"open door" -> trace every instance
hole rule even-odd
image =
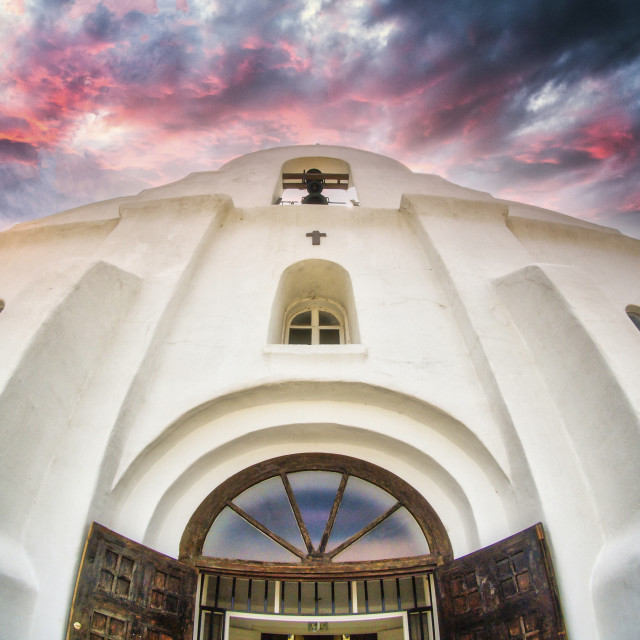
[[[71,611],[67,640],[191,640],[193,631],[193,613],[198,572],[194,568],[130,540],[94,522],[89,532],[81,563]]]
[[[551,561],[542,525],[538,524],[498,543],[438,567],[435,573],[438,597],[441,640],[553,640],[564,639],[566,635]]]

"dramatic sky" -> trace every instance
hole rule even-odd
[[[434,173],[464,185],[613,226],[640,228],[640,4],[635,0],[0,0],[0,227],[88,202],[129,194],[183,177],[192,171],[213,170],[237,155],[274,146],[320,142],[358,147],[391,156],[416,171]]]

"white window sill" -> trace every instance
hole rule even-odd
[[[334,345],[299,345],[277,344],[270,344],[265,346],[264,353],[269,355],[273,354],[309,356],[310,355],[321,355],[362,357],[366,357],[368,353],[367,349],[364,345],[358,344]]]

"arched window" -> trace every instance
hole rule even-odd
[[[181,556],[204,568],[245,573],[259,569],[262,575],[317,576],[340,576],[357,565],[359,571],[365,568],[370,575],[389,571],[390,566],[409,568],[433,568],[438,560],[451,555],[451,546],[441,521],[423,497],[398,477],[374,465],[344,456],[324,454],[301,454],[273,459],[250,468],[232,477],[208,496],[191,518],[181,541]]]
[[[295,304],[287,313],[285,324],[285,334],[283,342],[287,344],[312,345],[333,345],[348,343],[344,311],[336,304],[328,300],[307,300]]]
[[[347,271],[338,264],[326,260],[310,259],[292,264],[282,273],[274,299],[266,340],[270,344],[359,344],[360,342],[355,301],[350,277]]]

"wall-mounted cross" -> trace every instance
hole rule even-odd
[[[311,237],[312,239],[312,245],[320,245],[320,238],[322,237],[326,237],[326,233],[320,232],[318,230],[314,230],[314,231],[306,234],[306,237]]]

